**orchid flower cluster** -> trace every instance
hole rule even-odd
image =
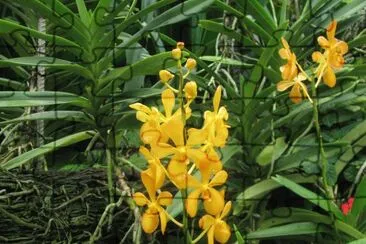
[[[148,169],[141,172],[142,182],[147,191],[148,197],[139,191],[132,196],[138,206],[147,206],[141,218],[142,229],[147,233],[153,233],[158,227],[160,222],[161,232],[164,234],[169,219],[182,228],[184,226],[176,220],[164,208],[172,203],[173,195],[168,191],[161,191],[167,178],[177,189],[189,192],[184,205],[185,210],[191,218],[195,217],[198,211],[199,198],[203,201],[203,207],[206,213],[199,221],[199,226],[204,230],[192,243],[196,242],[207,233],[208,243],[213,244],[215,240],[221,243],[227,242],[231,234],[229,225],[223,220],[231,210],[231,201],[225,203],[224,192],[216,189],[226,183],[228,175],[223,168],[217,149],[225,146],[228,136],[228,113],[225,107],[220,106],[222,87],[218,86],[213,98],[213,111],[205,111],[203,125],[200,129],[192,128],[186,129],[186,122],[191,116],[192,112],[190,106],[197,95],[197,84],[193,81],[185,82],[191,70],[196,67],[196,61],[191,58],[187,59],[184,67],[182,67],[184,43],[178,42],[177,47],[171,51],[172,57],[177,62],[177,69],[176,76],[166,69],[159,72],[160,81],[165,85],[166,89],[162,92],[161,97],[164,112],[159,111],[158,107],[149,107],[140,103],[135,103],[129,106],[137,111],[136,118],[143,123],[140,130],[140,137],[144,145],[140,147],[140,152],[148,162]],[[169,83],[175,79],[179,80],[179,89],[175,89]]]
[[[332,21],[327,28],[326,34],[327,38],[319,36],[317,40],[324,52],[322,53],[318,51],[312,53],[312,60],[318,64],[318,66],[315,70],[314,73],[317,80],[315,86],[316,88],[320,84],[321,80],[329,87],[334,87],[336,83],[336,77],[334,71],[337,69],[342,68],[344,64],[344,60],[343,56],[348,52],[348,44],[335,38],[337,23],[336,21]],[[291,87],[292,88],[289,94],[290,99],[295,103],[301,102],[303,97],[307,97],[311,103],[312,100],[303,81],[307,80],[311,81],[311,79],[302,68],[298,62],[295,54],[290,49],[289,45],[285,39],[281,37],[281,41],[283,46],[279,51],[280,58],[287,60],[286,64],[280,67],[282,78],[283,80],[277,84],[277,90],[282,91],[286,90]]]

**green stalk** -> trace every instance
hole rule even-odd
[[[186,127],[186,115],[184,105],[184,97],[183,93],[184,83],[183,73],[181,60],[177,60],[177,64],[179,75],[179,92],[178,96],[180,105],[181,113],[182,113],[183,131],[184,144],[185,146],[187,140]],[[186,244],[190,244],[191,240],[189,231],[188,226],[188,218],[187,213],[185,207],[185,198],[186,200],[188,195],[187,188],[185,188],[181,190],[183,209],[183,229],[184,233],[185,241]]]
[[[110,149],[107,148],[106,150],[107,164],[107,176],[109,195],[109,204],[114,203],[114,196],[113,179],[113,169],[114,165],[113,164],[113,160],[114,160]]]
[[[334,198],[332,187],[328,185],[327,173],[328,169],[328,162],[325,151],[324,150],[323,141],[319,120],[318,102],[317,95],[316,87],[315,83],[313,79],[310,80],[311,83],[311,87],[313,100],[313,119],[316,130],[317,136],[319,143],[319,148],[320,160],[322,168],[322,180],[323,186],[325,190],[327,200],[328,210],[331,210],[329,201],[332,201]],[[339,237],[339,235],[337,227],[335,224],[336,219],[335,218],[334,214],[330,212],[330,214],[335,231],[337,236]]]

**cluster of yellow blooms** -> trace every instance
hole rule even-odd
[[[327,86],[334,87],[336,83],[336,77],[333,70],[343,67],[344,63],[343,55],[348,52],[348,45],[343,41],[336,39],[335,36],[337,21],[332,21],[326,30],[327,38],[321,36],[317,39],[320,46],[324,49],[324,53],[317,51],[312,54],[312,58],[314,62],[318,63],[318,66],[314,72],[317,79],[315,86],[316,88],[322,79]],[[298,103],[301,102],[303,97],[307,97],[312,102],[311,98],[303,81],[311,80],[299,64],[298,64],[296,56],[290,49],[289,45],[283,37],[281,40],[283,47],[279,51],[280,58],[287,60],[287,63],[280,68],[283,80],[277,84],[277,90],[282,91],[286,90],[292,86],[289,96],[294,103]]]
[[[203,127],[199,129],[194,128],[186,129],[186,121],[191,115],[190,105],[197,95],[197,84],[193,81],[184,82],[190,71],[196,67],[196,60],[189,58],[185,64],[185,70],[182,66],[182,51],[185,43],[179,42],[176,48],[172,50],[172,58],[177,61],[179,89],[174,88],[169,84],[176,76],[166,70],[161,70],[159,74],[161,82],[168,88],[162,92],[161,97],[164,113],[160,112],[156,107],[148,107],[138,102],[129,106],[137,111],[136,116],[143,124],[140,130],[140,137],[145,146],[140,146],[140,153],[144,155],[149,165],[148,169],[141,172],[141,178],[149,197],[140,192],[134,193],[133,198],[138,206],[147,206],[141,218],[142,228],[147,234],[155,231],[160,223],[162,233],[164,233],[169,219],[182,228],[182,224],[175,220],[164,208],[172,203],[173,195],[169,192],[160,190],[167,177],[179,190],[186,189],[190,192],[185,200],[185,209],[190,217],[196,217],[198,206],[198,199],[202,199],[204,208],[207,214],[199,219],[199,224],[203,231],[200,237],[207,233],[208,243],[213,244],[215,240],[221,243],[227,242],[231,234],[229,225],[223,219],[229,214],[231,207],[230,201],[225,204],[224,191],[220,191],[214,188],[224,184],[229,176],[223,168],[216,148],[225,146],[228,135],[228,126],[226,122],[228,118],[228,113],[225,107],[220,107],[222,88],[218,87],[213,98],[213,111],[205,111]],[[201,179],[197,179],[194,173],[198,169]],[[176,109],[176,92],[179,103]],[[183,76],[183,70],[188,71]]]

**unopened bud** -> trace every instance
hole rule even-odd
[[[181,58],[181,53],[182,55],[181,49],[177,48],[173,49],[171,53],[172,53],[172,57],[177,60],[180,60]]]
[[[191,81],[186,83],[184,88],[185,94],[187,100],[194,100],[192,99],[196,98],[197,94],[197,85],[195,81]]]
[[[181,49],[182,51],[184,47],[184,42],[177,42],[177,48]]]
[[[197,64],[196,60],[191,58],[190,58],[188,59],[187,60],[185,66],[186,68],[190,70],[195,68]]]
[[[164,70],[160,70],[159,73],[160,80],[164,83],[165,83],[172,79],[173,77],[174,79],[174,75],[169,72],[170,71]]]

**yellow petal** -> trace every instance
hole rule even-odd
[[[295,82],[291,81],[283,80],[284,81],[280,81],[278,84],[277,82],[277,90],[282,92],[283,91],[287,90],[287,89],[295,84]]]
[[[334,19],[329,25],[327,28],[327,37],[329,40],[335,38],[335,34],[337,25],[337,23]]]
[[[164,183],[165,179],[165,173],[163,169],[160,167],[164,167],[163,166],[157,165],[153,164],[155,165],[151,165],[150,167],[153,167],[155,171],[155,187],[156,189],[160,189]]]
[[[199,129],[193,128],[192,128],[188,130],[188,136],[187,145],[199,145],[204,143],[207,139],[208,133],[206,128]]]
[[[227,223],[222,221],[223,222],[218,223],[215,227],[214,236],[216,241],[220,243],[225,243],[230,239],[231,233],[230,227],[229,227]]]
[[[186,177],[187,182],[187,186],[191,188],[197,188],[201,187],[202,183],[195,178],[194,176],[187,174]]]
[[[324,58],[322,54],[323,53],[321,53],[318,51],[314,52],[312,54],[312,59],[314,62],[318,62],[318,63],[324,60]]]
[[[211,180],[209,184],[210,188],[211,187],[222,185],[226,183],[228,175],[226,171],[222,170],[218,172],[215,175]]]
[[[169,192],[168,191],[164,191],[160,193],[157,199],[158,203],[163,206],[167,206],[171,204],[173,199],[173,195]]]
[[[159,73],[160,80],[164,83],[168,82],[170,79],[174,78],[174,75],[169,72],[170,71],[164,70],[160,70]]]
[[[322,48],[329,48],[330,45],[328,40],[324,37],[323,36],[319,36],[317,39],[317,40],[319,44]]]
[[[208,243],[209,244],[214,244],[214,237],[215,225],[213,225],[209,230],[207,233]]]
[[[144,185],[149,195],[150,199],[154,200],[155,198],[156,191],[154,179],[149,175],[151,170],[152,169],[149,169],[142,172],[141,173],[141,178]]]
[[[230,201],[226,203],[223,210],[222,211],[221,215],[220,216],[221,219],[225,218],[229,213],[231,209],[232,205],[232,202]]]
[[[211,226],[215,224],[215,219],[211,215],[207,215],[207,214],[203,216],[202,216],[199,221],[199,226],[200,228],[205,230],[206,229],[210,228]]]
[[[340,53],[338,54],[343,55],[347,53],[348,51],[348,44],[346,42],[342,41],[338,41],[336,45],[336,49],[337,53]]]
[[[199,196],[201,192],[201,189],[197,189],[193,191],[188,195],[188,196],[185,203],[186,209],[189,216],[193,218],[194,217],[196,216],[198,206],[198,202]]]
[[[167,221],[167,217],[165,211],[159,211],[160,221],[161,228],[162,234],[164,234],[166,229]]]
[[[166,116],[166,117],[170,117],[172,114],[173,109],[175,104],[175,97],[174,92],[169,89],[167,89],[163,91],[161,95],[162,101],[164,108]]]
[[[166,157],[175,153],[177,149],[169,144],[165,143],[158,143],[156,144],[151,144],[151,153],[155,156],[160,159]]]
[[[217,190],[213,188],[209,188],[208,190],[209,194],[209,198],[205,200],[204,201],[203,203],[205,211],[209,214],[212,215],[216,215],[220,213],[224,207],[225,201],[224,203],[224,199],[221,195]]]
[[[187,166],[186,161],[181,162],[183,161],[176,160],[173,158],[172,158],[168,165],[167,171],[168,169],[168,171],[172,176],[186,173],[187,171]]]
[[[325,84],[329,87],[334,87],[336,83],[336,77],[332,68],[328,66],[325,71],[324,74],[323,79]]]
[[[183,129],[184,127],[182,120],[181,114],[180,112],[178,113],[176,112],[167,122],[161,125],[161,128],[164,133],[171,138],[175,145],[176,146],[180,146],[184,145]]]
[[[192,81],[186,83],[184,88],[185,94],[186,99],[189,100],[195,99],[197,95],[197,86],[196,82]]]
[[[157,228],[159,224],[159,218],[157,214],[148,213],[144,213],[141,219],[142,229],[143,227],[144,232],[150,234],[154,232]]]
[[[216,114],[218,111],[221,99],[222,87],[220,86],[218,86],[214,95],[213,102],[214,110]]]
[[[137,205],[139,206],[143,206],[149,203],[149,201],[145,196],[144,194],[140,192],[135,192],[137,193],[133,194],[133,198]]]
[[[157,127],[156,126],[152,126],[151,123],[145,123],[141,126],[140,133],[140,137],[144,144],[155,144],[158,142],[161,137],[161,133]]]
[[[151,113],[150,107],[149,109],[146,105],[139,103],[135,103],[130,105],[129,106],[129,107],[138,111],[141,111],[147,114]]]
[[[291,90],[289,96],[293,103],[297,103],[296,104],[301,102],[302,100],[301,87],[300,85],[295,83],[295,84]]]

